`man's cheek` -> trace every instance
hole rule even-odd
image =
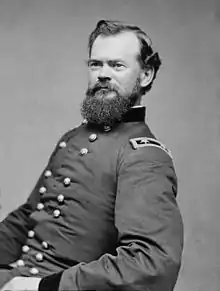
[[[90,77],[88,81],[88,86],[89,88],[94,86],[96,82],[96,80],[97,79],[93,78]]]

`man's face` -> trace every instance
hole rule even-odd
[[[93,123],[103,123],[107,124],[112,123],[117,120],[120,121],[123,114],[127,112],[130,107],[136,104],[140,97],[140,77],[141,69],[137,59],[140,49],[139,41],[134,33],[130,32],[125,32],[111,36],[98,36],[93,45],[90,58],[88,62],[88,89],[86,93],[86,97],[82,103],[81,112],[84,118]]]

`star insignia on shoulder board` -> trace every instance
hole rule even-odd
[[[146,147],[150,146],[153,147],[157,147],[163,150],[164,151],[172,158],[172,156],[170,150],[166,148],[164,144],[163,144],[159,141],[153,138],[143,137],[137,137],[139,138],[134,138],[130,139],[130,142],[132,146],[135,150],[141,147]]]

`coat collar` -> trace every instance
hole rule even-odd
[[[136,107],[131,107],[127,113],[123,116],[123,118],[122,122],[141,122],[145,121],[146,107],[144,106],[136,106],[138,107],[134,106]]]

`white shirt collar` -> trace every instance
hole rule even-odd
[[[134,108],[145,107],[143,106],[145,105],[136,105],[131,108]]]

